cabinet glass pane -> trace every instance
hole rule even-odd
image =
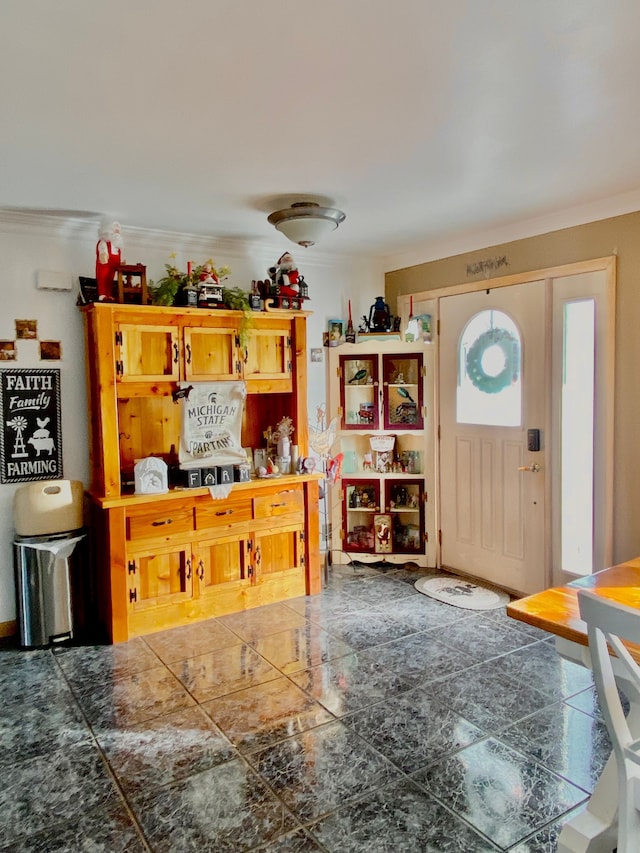
[[[383,355],[384,420],[385,429],[399,428],[404,429],[423,429],[422,406],[422,354],[415,354],[399,355],[395,354]]]
[[[343,509],[346,551],[364,551],[373,552],[375,545],[375,515],[380,512],[380,483],[376,481],[363,480],[355,481],[344,480],[344,505]]]
[[[341,404],[343,413],[342,428],[360,429],[364,428],[379,429],[378,396],[378,364],[376,356],[367,357],[342,356],[340,360],[341,374]]]
[[[391,550],[395,553],[421,553],[423,549],[423,541],[424,519],[423,482],[405,480],[398,482],[387,482],[386,487],[385,511],[391,515]]]

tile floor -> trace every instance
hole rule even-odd
[[[28,652],[0,649],[0,851],[159,851],[223,851],[408,853],[412,851],[552,853],[560,827],[587,798],[610,750],[589,671],[558,658],[551,636],[507,618],[503,610],[477,613],[438,603],[416,592],[412,582],[425,572],[334,566],[324,593],[153,635],[114,647],[82,647]]]

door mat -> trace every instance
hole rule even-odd
[[[509,603],[510,597],[507,593],[455,577],[437,576],[420,578],[414,583],[414,587],[421,593],[447,604],[461,608],[473,610],[490,610],[502,607]]]

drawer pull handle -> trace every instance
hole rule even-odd
[[[190,580],[192,576],[192,563],[191,559],[187,559],[186,562],[187,571],[186,576],[186,580]]]
[[[166,524],[171,524],[173,519],[169,518],[164,520],[158,521],[154,521],[150,524],[153,526],[162,526]]]
[[[187,354],[186,363],[190,365],[192,356],[191,348],[190,344],[186,344],[186,350]]]
[[[178,345],[175,341],[173,344],[174,353],[174,357],[173,361],[177,364],[179,360],[179,349]]]
[[[288,489],[280,491],[279,494],[285,494],[292,493],[296,490],[292,488],[293,489]]]
[[[275,503],[271,504],[271,507],[274,508],[280,507],[284,507],[287,505],[285,500],[284,502]]]
[[[230,509],[229,509],[222,511],[218,511],[214,514],[217,516],[222,516],[229,515],[233,514],[234,510]]]
[[[256,567],[259,567],[261,563],[261,551],[259,546],[256,550],[255,557],[255,561]]]
[[[197,573],[198,577],[202,582],[204,579],[204,564],[202,560],[200,560],[198,566]]]

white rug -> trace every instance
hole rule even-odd
[[[420,578],[414,583],[414,587],[421,593],[440,601],[461,608],[473,610],[491,610],[505,606],[510,600],[509,595],[503,592],[479,585],[460,578],[441,576]]]

